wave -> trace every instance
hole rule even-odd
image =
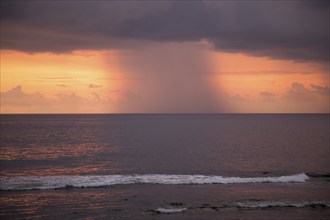
[[[255,209],[262,208],[262,209],[269,208],[303,208],[307,207],[318,208],[328,208],[330,207],[330,203],[328,202],[311,202],[291,203],[283,202],[269,201],[265,201],[261,202],[249,202],[241,203],[243,202],[237,203],[234,205],[239,208]]]
[[[295,175],[272,177],[230,177],[216,176],[194,175],[171,175],[153,174],[137,175],[139,174],[131,175],[106,175],[84,176],[22,176],[12,177],[4,176],[0,177],[0,190],[39,190],[68,188],[81,188],[106,187],[115,185],[136,184],[171,184],[175,185],[180,184],[223,184],[246,183],[302,183],[309,179],[309,178],[305,173]]]
[[[152,211],[155,211],[153,212],[160,213],[164,213],[169,214],[182,212],[188,209],[186,208],[158,208]]]
[[[152,209],[151,211],[155,213],[162,214],[162,213],[169,214],[177,213],[182,212],[188,210],[209,210],[218,211],[220,210],[229,208],[230,209],[234,208],[243,209],[263,209],[286,208],[319,208],[324,209],[330,208],[330,202],[322,201],[310,201],[294,203],[289,202],[277,201],[247,201],[249,202],[244,202],[230,203],[214,205],[206,204],[201,205],[203,206],[187,207],[171,207]]]

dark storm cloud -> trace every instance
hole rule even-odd
[[[216,49],[231,52],[242,52],[260,56],[298,60],[308,60],[329,61],[329,1],[323,1],[184,1],[158,1],[154,2],[120,1],[109,2],[101,1],[55,1],[51,2],[27,1],[1,1],[1,49],[15,49],[30,52],[46,51],[59,52],[66,52],[78,49],[102,49],[132,47],[147,41],[172,41],[179,42],[206,39],[213,43]]]

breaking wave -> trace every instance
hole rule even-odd
[[[188,209],[186,208],[158,208],[152,211],[155,211],[153,212],[160,213],[164,213],[169,214],[182,212]]]
[[[219,184],[252,183],[302,183],[309,179],[309,178],[305,173],[300,174],[274,177],[230,177],[216,176],[194,175],[164,175],[160,174],[130,175],[106,175],[84,176],[36,176],[0,177],[0,190],[40,190],[68,188],[82,188],[105,187],[116,185],[135,184],[170,184],[174,185],[181,184]]]
[[[330,207],[330,203],[328,202],[310,202],[292,203],[284,202],[268,201],[265,201],[261,202],[249,202],[241,203],[243,202],[237,203],[234,205],[239,208],[255,209],[262,208],[262,209],[269,208],[303,208],[307,207],[318,208],[328,208]]]
[[[293,202],[275,201],[249,201],[245,202],[230,203],[214,205],[206,204],[201,205],[203,206],[191,207],[171,207],[152,209],[151,211],[155,213],[162,214],[162,213],[169,214],[177,213],[182,212],[188,210],[209,210],[218,211],[224,209],[230,208],[230,209],[234,208],[243,209],[264,209],[287,208],[317,208],[326,209],[330,208],[330,202],[322,201],[308,201],[292,203]]]

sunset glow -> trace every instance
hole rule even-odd
[[[117,80],[118,76],[118,71],[109,67],[106,63],[104,56],[111,57],[115,54],[110,51],[75,51],[69,54],[38,53],[32,54],[28,54],[16,51],[1,51],[1,92],[4,93],[20,86],[21,92],[25,93],[27,99],[30,95],[37,94],[42,95],[45,102],[43,108],[38,110],[38,106],[34,106],[35,103],[28,103],[32,100],[26,100],[26,106],[22,105],[23,97],[16,102],[6,103],[6,99],[1,101],[2,113],[27,112],[43,112],[43,111],[55,113],[58,111],[62,112],[73,113],[77,111],[90,113],[97,112],[108,112],[109,106],[98,102],[99,106],[91,106],[90,102],[117,98],[115,91],[119,89],[120,85]],[[77,105],[70,105],[70,99],[75,99]],[[62,98],[68,105],[58,103]]]
[[[26,11],[27,21],[35,28],[25,33],[24,22],[12,20],[7,10],[1,20],[3,27],[1,38],[3,47],[1,51],[1,113],[168,113],[183,112],[192,113],[202,112],[223,113],[283,113],[290,112],[325,113],[329,112],[329,60],[324,60],[329,54],[322,55],[323,50],[316,55],[310,47],[295,49],[279,46],[275,49],[271,38],[268,46],[253,39],[247,40],[242,36],[241,42],[219,35],[221,42],[211,37],[190,39],[188,34],[173,29],[171,33],[177,31],[188,40],[158,40],[149,35],[142,39],[138,36],[128,38],[123,31],[123,38],[112,34],[104,35],[97,29],[89,34],[89,38],[72,27],[68,27],[68,32],[55,25],[53,30],[39,24],[43,19],[58,20],[57,15],[41,15],[40,20],[33,20],[32,12],[34,4],[31,3],[31,11]],[[144,11],[136,5],[123,3],[125,7],[135,9],[135,19],[152,14],[152,9],[177,13],[173,8],[184,11],[189,9],[179,3],[171,5],[167,3],[152,6]],[[190,7],[195,7],[210,16],[207,11],[214,7],[218,10],[234,10],[227,5],[213,2],[205,2],[205,7],[200,3],[191,3]],[[321,29],[327,24],[321,15],[311,14],[324,25],[317,30],[325,36],[329,33]],[[44,35],[44,41],[31,41],[28,35]],[[120,22],[127,20],[114,12],[113,16]],[[108,10],[115,10],[119,5],[108,3]],[[111,19],[106,11],[98,19]],[[287,3],[289,7],[298,7],[294,11],[304,6]],[[65,4],[55,4],[54,7],[65,8]],[[81,24],[77,24],[77,29],[86,22],[82,17]],[[227,18],[238,16],[234,13]],[[245,34],[255,34],[251,30]],[[21,39],[18,34],[27,38]],[[45,9],[49,6],[41,4]],[[190,33],[188,25],[186,32]],[[79,7],[86,7],[83,3]],[[223,45],[223,40],[228,43]],[[108,25],[120,25],[113,23]]]

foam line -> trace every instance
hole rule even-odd
[[[263,202],[251,202],[241,203],[243,202],[237,203],[235,205],[236,207],[241,208],[253,209],[262,208],[277,208],[275,207],[284,208],[294,208],[317,207],[328,208],[330,207],[330,203],[328,202],[309,202],[293,203],[283,202],[269,201],[265,201]]]
[[[220,184],[266,183],[302,183],[309,179],[309,178],[305,173],[295,175],[272,177],[230,177],[216,176],[194,175],[165,175],[161,174],[129,175],[106,175],[84,176],[28,176],[6,177],[4,176],[0,177],[0,190],[31,190],[36,189],[43,190],[47,189],[70,188],[76,188],[87,187],[91,188],[96,187],[105,187],[114,185],[133,184],[174,184],[172,185],[181,184]]]

